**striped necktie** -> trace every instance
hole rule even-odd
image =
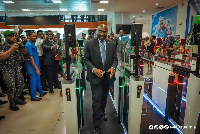
[[[105,43],[106,42],[101,40],[100,43],[100,47],[102,55],[102,60],[104,69],[105,69],[106,57]]]

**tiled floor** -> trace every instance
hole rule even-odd
[[[27,103],[26,105],[19,106],[20,110],[18,111],[13,111],[9,110],[9,106],[8,103],[4,105],[0,105],[0,115],[4,115],[6,117],[5,119],[0,121],[0,134],[66,134],[62,106],[62,97],[60,97],[60,89],[54,89],[55,94],[49,94],[49,93],[45,96],[44,96],[42,101],[38,102],[36,102],[30,101],[30,97],[27,95],[25,96],[27,100],[26,99]],[[7,100],[7,97],[3,97],[5,98],[0,98],[3,100]]]

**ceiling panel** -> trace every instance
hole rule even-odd
[[[91,0],[61,0],[62,2],[61,4],[55,3],[45,3],[44,0],[11,0],[15,3],[13,4],[6,4],[1,2],[0,5],[0,14],[1,16],[7,14],[7,16],[27,16],[32,15],[30,16],[45,15],[55,15],[57,14],[66,15],[70,13],[72,14],[76,14],[80,15],[82,14],[87,15],[92,14],[96,15],[96,14],[100,13],[103,15],[112,15],[113,12],[130,12],[130,16],[131,20],[134,20],[132,16],[136,16],[136,20],[148,20],[150,15],[154,13],[176,5],[185,0],[131,0],[107,0],[110,2],[107,4],[95,3],[91,3]],[[163,9],[156,9],[156,3],[159,2],[159,6],[161,6],[165,8]],[[32,10],[29,12],[25,12],[20,9],[24,9],[25,8]],[[99,12],[96,10],[100,8],[105,9],[105,11],[103,12]],[[66,9],[69,11],[60,11],[60,9]],[[146,10],[145,14],[141,11]]]

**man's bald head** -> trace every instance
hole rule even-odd
[[[106,25],[104,24],[102,24],[98,26],[97,29],[101,28],[106,29],[107,32],[108,30],[108,29]]]
[[[101,40],[105,40],[107,37],[107,33],[108,29],[106,25],[104,24],[102,24],[98,26],[97,29],[97,37]]]

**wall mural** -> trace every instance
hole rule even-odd
[[[166,37],[170,35],[175,36],[176,34],[177,17],[177,12],[178,6],[174,6],[176,7],[173,7],[169,9],[163,11],[152,15],[152,23],[151,34],[156,36],[157,37],[161,38]]]

